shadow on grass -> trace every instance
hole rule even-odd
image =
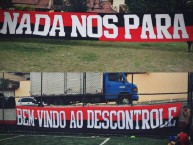
[[[6,42],[13,42],[32,43],[39,43],[43,44],[43,43],[47,44],[58,45],[63,45],[68,46],[66,45],[72,46],[70,45],[77,46],[84,46],[100,48],[117,48],[134,49],[153,50],[166,51],[181,52],[185,52],[187,49],[187,44],[184,42],[152,42],[154,43],[148,42],[144,43],[140,42],[108,42],[104,41],[88,40],[64,40],[60,38],[59,39],[53,38],[41,38],[43,37],[37,38],[31,38],[25,37],[27,38],[10,37],[6,38],[2,37],[0,37],[0,43],[1,41]]]

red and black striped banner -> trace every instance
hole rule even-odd
[[[96,106],[74,107],[44,107],[22,106],[17,106],[16,110],[17,118],[17,127],[48,131],[60,131],[64,132],[66,131],[70,132],[95,133],[139,133],[147,132],[151,133],[157,131],[163,132],[169,130],[171,131],[177,129],[178,125],[179,118],[181,111],[181,103],[176,103],[172,104],[153,105],[143,106]]]
[[[111,41],[140,42],[174,42],[193,41],[193,14],[191,13],[162,14],[135,14],[119,13],[115,14],[103,13],[77,13],[69,12],[71,13],[63,12],[44,12],[30,11],[32,12],[24,11],[6,11],[0,10],[0,37],[37,37],[60,38],[66,40],[88,40]]]

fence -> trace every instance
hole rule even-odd
[[[188,73],[145,73],[143,74],[134,74],[133,77],[133,82],[138,85],[139,93],[139,97],[140,99],[138,103],[146,103],[150,104],[154,103],[171,102],[176,102],[187,101],[188,85]],[[131,81],[131,76],[130,79]]]
[[[181,103],[175,103],[178,102],[182,102],[191,108],[191,119],[192,117],[192,105],[193,77],[193,73],[125,73],[117,72],[113,73],[109,72],[105,73],[93,72],[79,73],[68,72],[50,73],[52,72],[12,73],[2,72],[0,75],[0,129],[3,131],[8,130],[20,131],[18,130],[45,131],[50,131],[81,132],[82,134],[82,130],[72,128],[81,127],[85,131],[89,131],[88,127],[93,127],[89,132],[100,133],[100,131],[108,133],[140,133],[144,132],[144,128],[150,134],[155,134],[156,130],[163,133],[176,130],[176,125],[171,129],[172,122],[178,122],[180,114],[179,109]],[[50,100],[54,102],[53,105],[61,105],[56,108],[52,111],[53,107],[36,107],[30,108],[23,106],[15,106],[20,105],[18,100],[22,98],[31,98],[33,97],[48,104]],[[121,104],[121,107],[117,100],[117,90],[122,93],[118,97],[125,96],[126,91],[132,98],[139,97],[139,100],[134,100],[134,106],[138,106],[128,109],[127,104],[132,102],[126,102],[126,104]],[[172,112],[171,108],[176,108],[177,114],[170,123],[162,128],[164,122],[167,123],[167,120],[172,117],[167,115]],[[139,111],[137,108],[141,108],[145,114],[142,114],[142,120],[136,120],[132,116],[137,115],[131,113]],[[90,122],[89,117],[100,116],[100,113],[104,113],[99,120],[99,118],[94,118],[97,120]],[[71,113],[78,118],[77,126],[72,126],[72,124],[76,124]],[[65,102],[64,97],[72,101],[67,103]],[[83,97],[85,96],[91,98],[90,102]],[[43,121],[41,116],[47,117],[49,118]],[[107,102],[106,99],[111,99],[112,102]],[[114,110],[112,113],[110,108],[113,106]],[[54,114],[59,117],[54,120]],[[82,119],[85,114],[87,114],[87,118]],[[154,120],[154,115],[160,118]],[[143,117],[149,117],[150,124],[147,123],[148,118]],[[158,128],[152,130],[149,126]],[[62,107],[62,105],[68,105],[68,107]],[[142,121],[146,122],[144,127]],[[109,127],[107,122],[111,122]],[[137,122],[141,126],[136,126]],[[138,131],[137,127],[142,127]],[[53,129],[58,126],[61,126],[56,129]],[[166,119],[162,118],[163,114]],[[22,104],[26,106],[30,104]],[[123,117],[127,115],[127,119]],[[102,122],[103,126],[99,126]],[[102,101],[101,97],[105,98]],[[117,118],[112,119],[112,116]],[[48,123],[50,127],[47,128]],[[94,128],[101,128],[99,130]],[[116,128],[116,130],[112,129],[110,128]],[[17,120],[16,117],[16,111],[17,113]],[[128,130],[129,126],[130,125],[130,130]],[[101,104],[104,106],[101,108]],[[108,115],[111,118],[107,118]],[[110,91],[107,89],[111,88]]]
[[[41,97],[49,96],[74,95],[79,95],[88,94],[92,95],[95,94],[106,93],[104,90],[104,73],[93,73],[95,72],[79,73],[63,72],[57,73],[42,73],[38,72],[26,73],[5,73],[1,72],[0,75],[0,93],[7,97],[11,96],[15,98],[17,102],[20,98],[34,96],[43,96]],[[168,102],[178,102],[190,100],[191,93],[190,81],[189,77],[189,73],[126,73],[126,77],[127,81],[133,84],[137,85],[138,91],[139,100],[134,102],[134,104],[150,104]],[[115,95],[111,89],[109,96]],[[115,85],[124,85],[123,81]]]

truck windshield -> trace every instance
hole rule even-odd
[[[121,82],[125,79],[123,79],[124,77],[122,73],[109,73],[108,76],[109,81],[112,81]]]

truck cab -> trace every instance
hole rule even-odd
[[[105,99],[108,101],[117,101],[117,103],[122,104],[122,103],[127,102],[130,104],[132,104],[132,101],[138,101],[139,98],[137,92],[138,94],[138,89],[136,85],[127,81],[127,77],[126,73],[122,72],[117,72],[119,73],[104,73],[104,77],[103,75],[104,81],[104,89]]]

